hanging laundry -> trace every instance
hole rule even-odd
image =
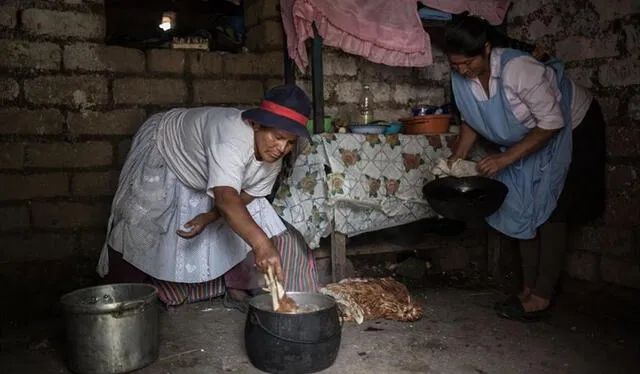
[[[308,58],[305,41],[314,36],[313,27],[314,23],[325,45],[339,48],[346,52],[363,57],[373,62],[393,66],[408,66],[419,67],[431,65],[432,59],[429,36],[424,30],[417,12],[416,2],[412,0],[344,0],[339,2],[327,0],[281,0],[281,8],[283,24],[286,33],[289,55],[302,71],[308,66]]]

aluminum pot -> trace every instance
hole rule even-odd
[[[60,300],[64,312],[67,355],[67,364],[73,372],[83,374],[112,374],[129,372],[146,366],[158,359],[159,337],[159,306],[157,300],[157,290],[154,286],[146,284],[111,284],[77,290],[62,296]]]

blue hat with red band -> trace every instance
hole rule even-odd
[[[266,127],[276,128],[290,132],[299,136],[310,137],[306,127],[311,111],[311,104],[309,99],[305,92],[297,86],[292,84],[274,87],[266,93],[263,101],[260,107],[249,109],[242,113],[242,118],[246,120],[252,120]]]

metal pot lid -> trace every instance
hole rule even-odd
[[[154,301],[157,297],[158,289],[154,286],[149,284],[135,283],[125,283],[121,284],[111,284],[85,288],[73,291],[59,298],[64,310],[71,313],[99,314],[102,313],[121,312],[127,310],[141,307]]]

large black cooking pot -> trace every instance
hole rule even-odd
[[[459,177],[449,176],[432,180],[423,187],[423,195],[435,212],[446,218],[461,221],[471,221],[483,219],[497,211],[502,204],[508,192],[508,187],[499,181],[481,176]]]
[[[332,366],[337,356],[341,341],[341,325],[337,305],[334,299],[329,296],[317,293],[289,292],[288,296],[295,300],[297,304],[305,312],[294,314],[275,313],[272,307],[271,296],[267,294],[255,296],[249,302],[249,308],[245,325],[245,347],[250,361],[256,368],[269,373],[285,373],[298,374],[318,372]]]

